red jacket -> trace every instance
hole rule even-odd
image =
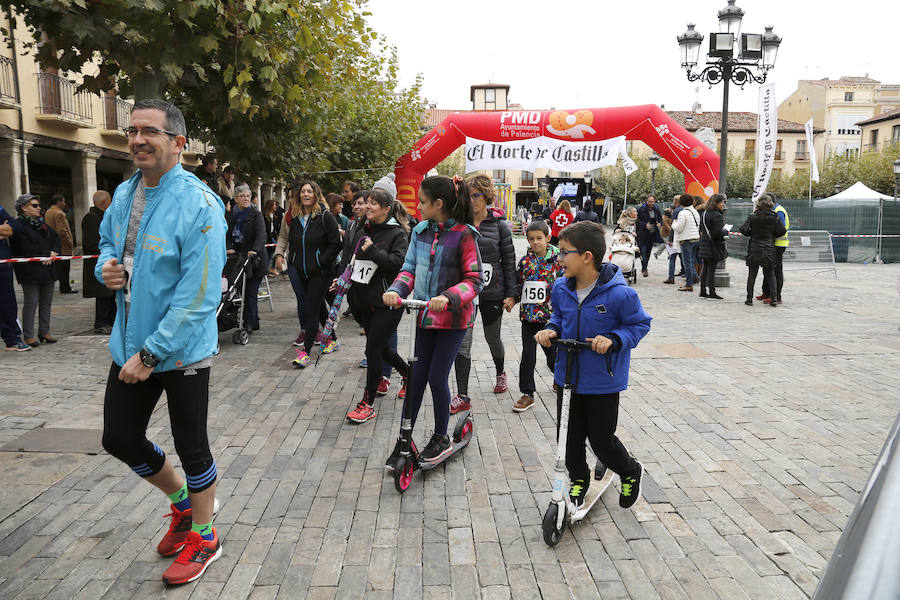
[[[551,237],[558,238],[560,231],[574,221],[574,218],[571,212],[557,209],[552,212],[549,219],[551,227]]]

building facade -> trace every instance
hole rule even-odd
[[[899,108],[859,122],[855,124],[860,128],[860,143],[863,151],[881,152],[888,148],[900,146],[900,108]]]

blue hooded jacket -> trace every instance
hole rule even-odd
[[[577,355],[572,376],[576,394],[611,394],[627,389],[630,364],[630,352],[649,331],[651,318],[643,309],[637,294],[627,283],[616,265],[607,262],[601,268],[597,284],[579,307],[574,278],[561,278],[556,281],[551,293],[553,313],[547,328],[555,330],[559,338],[584,340],[600,334],[613,340],[613,345],[604,356],[590,350],[582,350]],[[559,349],[554,372],[554,380],[560,386],[564,385],[568,353]]]
[[[216,311],[221,299],[221,279],[226,253],[225,235],[227,228],[222,200],[193,174],[176,165],[162,176],[157,186],[145,188],[146,204],[137,234],[131,280],[131,305],[126,325],[123,289],[116,292],[117,313],[109,344],[114,363],[121,366],[143,347],[162,360],[154,371],[162,372],[189,365],[214,355],[218,346]],[[102,283],[102,265],[114,257],[122,264],[134,193],[142,174],[138,172],[116,188],[111,205],[105,212],[100,229],[100,255],[95,270],[96,279]]]

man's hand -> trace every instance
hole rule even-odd
[[[516,303],[515,299],[512,297],[506,297],[503,302],[503,307],[507,312],[511,312],[514,307]]]
[[[390,291],[384,293],[382,299],[384,304],[389,307],[396,307],[400,305],[400,296],[396,292]]]
[[[600,335],[590,338],[586,338],[586,341],[591,342],[593,351],[594,351],[600,354],[605,354],[613,344],[612,340],[606,337]]]
[[[645,224],[645,226],[647,230],[651,230],[651,222],[650,224],[649,222]]]
[[[58,257],[58,253],[54,251],[50,251],[50,259],[45,260],[40,262],[45,265],[51,265],[53,261],[52,262],[52,258]]]
[[[443,295],[439,295],[434,297],[429,300],[428,307],[430,310],[439,312],[445,310],[449,304],[449,298]]]
[[[281,272],[285,269],[283,269],[283,265],[284,261],[283,256],[279,255],[278,254],[275,258],[275,268],[277,272]]]
[[[235,251],[232,249],[228,249],[226,252],[227,255],[231,255],[235,254]]]
[[[136,353],[126,361],[125,365],[121,368],[118,379],[128,384],[141,382],[146,380],[152,372],[153,368],[146,367],[140,359],[140,353]]]
[[[113,258],[103,264],[101,273],[104,285],[108,288],[112,290],[122,289],[125,284],[125,266],[118,263],[117,259]]]
[[[547,347],[548,348],[552,346],[551,340],[557,337],[557,331],[550,329],[545,329],[538,332],[534,337],[535,341],[543,347]]]

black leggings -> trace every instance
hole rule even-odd
[[[304,345],[306,353],[309,354],[319,331],[320,318],[324,299],[331,281],[331,279],[322,274],[315,275],[309,278],[302,277],[297,269],[292,264],[287,271],[298,302],[298,315],[300,319],[301,327],[305,334]]]
[[[592,449],[598,460],[615,473],[621,476],[635,473],[638,468],[637,461],[630,455],[625,447],[615,435],[617,424],[619,401],[619,393],[591,395],[573,394],[570,403],[566,449],[566,466],[571,480],[581,479],[588,480],[590,476],[590,470],[586,460],[585,439],[589,441]],[[563,391],[560,387],[557,396],[557,434],[558,436]]]
[[[102,444],[107,452],[130,466],[134,472],[143,477],[155,476],[164,466],[165,454],[157,445],[146,438],[146,431],[153,411],[164,390],[166,394],[174,445],[185,472],[189,490],[194,493],[201,492],[215,483],[217,475],[215,463],[211,455],[207,435],[207,417],[210,368],[165,371],[151,374],[147,380],[133,384],[126,384],[118,379],[120,367],[113,363],[110,369],[104,403],[104,426]]]
[[[715,273],[717,262],[715,259],[709,258],[705,258],[703,264],[700,277],[701,294],[708,289],[710,295],[716,295]]]
[[[361,309],[357,315],[355,310],[353,314],[366,332],[366,343],[365,354],[367,362],[366,393],[365,398],[369,405],[373,404],[377,389],[383,374],[383,365],[385,361],[405,377],[408,369],[407,364],[390,344],[392,333],[395,333],[404,313],[400,310],[393,310],[386,308]]]
[[[533,337],[547,326],[541,323],[522,321],[521,325],[522,337],[522,353],[519,370],[519,384],[521,393],[533,396],[536,389],[534,378],[536,362],[536,355],[537,343]],[[549,348],[541,347],[545,356],[547,366],[552,375],[554,369],[556,354],[556,346],[552,344]]]
[[[481,301],[476,309],[481,316],[485,337],[489,347],[495,367],[497,376],[504,373],[505,351],[500,337],[501,321],[503,313],[503,306],[502,301]],[[468,387],[471,365],[471,348],[474,331],[474,326],[467,330],[454,364],[457,383],[458,395],[468,397]]]

